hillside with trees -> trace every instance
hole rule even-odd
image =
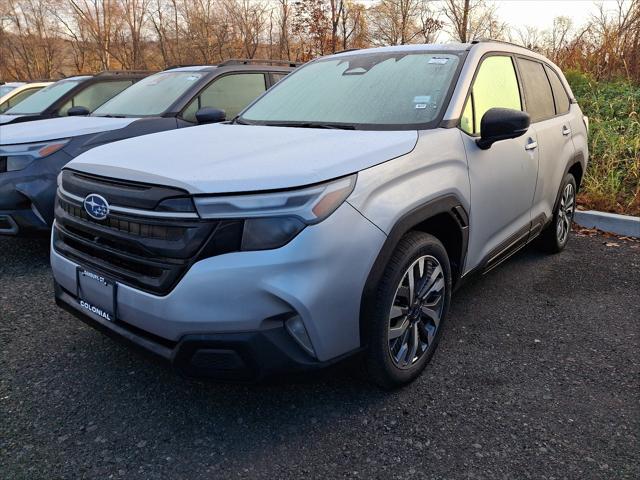
[[[640,75],[640,0],[619,0],[595,4],[594,14],[583,24],[575,24],[570,17],[556,17],[549,29],[542,30],[526,25],[509,25],[500,19],[499,4],[484,0],[92,0],[0,0],[0,81],[53,79],[78,73],[115,69],[159,70],[172,65],[191,64],[212,64],[228,58],[265,58],[303,61],[342,50],[374,46],[471,40],[477,38],[493,38],[517,43],[544,54],[570,74],[569,79],[592,124],[591,147],[593,160],[586,179],[583,201],[588,205],[612,211],[639,213],[640,132],[638,114]]]

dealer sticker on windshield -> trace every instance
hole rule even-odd
[[[436,64],[443,65],[447,63],[448,63],[449,58],[437,57],[433,57],[429,59],[428,63],[431,64]]]

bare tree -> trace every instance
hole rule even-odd
[[[371,27],[372,43],[376,45],[395,45],[411,43],[417,39],[428,41],[441,28],[441,24],[429,7],[429,2],[422,0],[380,0],[378,4],[369,9],[369,20]]]
[[[506,31],[506,25],[498,20],[496,5],[487,3],[485,0],[444,0],[443,5],[443,13],[450,22],[449,33],[457,40],[464,43],[468,42],[476,38],[488,37],[493,38],[502,38]]]
[[[56,2],[52,0],[5,0],[2,17],[2,22],[7,24],[7,31],[3,31],[2,54],[4,66],[13,78],[50,78],[57,74],[62,64],[62,59],[58,52],[62,42],[59,38],[56,24],[51,13],[55,8]]]
[[[261,37],[267,23],[267,8],[263,3],[252,0],[227,0],[225,6],[236,32],[236,37],[242,45],[243,54],[248,58],[254,58],[260,45]]]
[[[523,27],[514,29],[515,38],[511,38],[516,42],[527,48],[534,50],[538,50],[542,48],[543,36],[541,31],[537,27],[531,26],[525,26]]]
[[[72,10],[72,14],[74,18],[76,25],[84,28],[91,43],[93,51],[98,60],[101,69],[109,70],[112,66],[112,43],[117,34],[121,17],[116,0],[68,0]]]
[[[151,0],[119,0],[119,11],[121,12],[123,21],[121,27],[118,31],[118,39],[117,48],[114,49],[114,54],[123,69],[138,69],[146,67],[143,52],[145,44],[143,36],[143,32],[150,18],[150,6]]]

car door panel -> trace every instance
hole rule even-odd
[[[475,143],[479,135],[482,115],[489,109],[496,107],[522,109],[522,96],[512,56],[495,54],[487,57],[480,64],[464,109],[460,124],[461,134],[467,156],[470,186],[470,238],[467,259],[467,271],[475,268],[483,263],[497,258],[505,251],[527,239],[531,223],[531,208],[534,197],[538,167],[537,132],[531,128],[521,137],[497,142],[484,151]]]
[[[575,150],[571,137],[571,124],[568,114],[536,123],[533,127],[537,134],[539,142],[539,168],[537,186],[532,209],[532,216],[544,215],[546,220],[552,217],[557,194],[565,173],[566,167],[575,154]]]
[[[575,150],[572,140],[572,131],[573,127],[570,121],[569,106],[569,99],[557,74],[549,67],[538,61],[518,56],[517,63],[522,79],[526,102],[526,111],[531,115],[532,127],[536,132],[539,144],[539,166],[536,190],[532,208],[532,217],[547,220],[552,217],[556,199],[567,166],[575,154]]]
[[[469,269],[473,268],[510,247],[512,241],[517,241],[520,233],[528,234],[531,218],[531,206],[534,195],[538,164],[538,148],[524,148],[537,141],[536,130],[530,129],[523,137],[496,142],[487,150],[480,149],[476,144],[474,138],[461,133],[467,154],[471,189],[470,240],[467,262]]]

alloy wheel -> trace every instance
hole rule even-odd
[[[419,361],[433,344],[441,321],[445,303],[445,290],[446,286],[444,274],[441,264],[435,257],[427,255],[421,257],[414,261],[404,274],[396,292],[389,315],[388,339],[390,356],[396,367],[403,369],[409,368]]]
[[[568,237],[575,208],[575,191],[573,186],[571,183],[567,183],[564,188],[560,202],[556,227],[556,233],[557,239],[560,245],[564,245]]]

